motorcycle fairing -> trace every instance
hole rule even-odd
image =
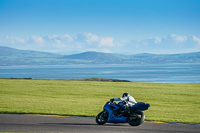
[[[127,117],[122,116],[118,117],[117,117],[113,114],[113,110],[114,111],[118,109],[120,108],[116,105],[111,104],[107,103],[106,104],[104,107],[105,110],[108,111],[109,115],[108,117],[108,121],[106,122],[111,123],[126,123],[127,121]]]
[[[150,106],[151,105],[146,103],[140,102],[137,103],[131,107],[134,111],[142,111],[147,110]]]

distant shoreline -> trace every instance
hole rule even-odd
[[[134,82],[132,81],[126,80],[112,79],[100,78],[96,78],[82,79],[43,79],[29,78],[19,78],[15,77],[13,78],[0,78],[1,79],[9,79],[13,80],[11,79],[24,80],[53,80],[68,81],[91,81],[106,82]],[[198,83],[177,83],[180,84],[200,84]],[[161,83],[159,82],[142,82],[145,83]],[[164,83],[169,83],[167,82],[161,82]],[[141,81],[140,83],[142,83]]]
[[[11,78],[0,78],[1,79],[17,79],[32,80],[59,80],[74,81],[93,81],[108,82],[130,82],[132,81],[126,80],[112,79],[100,78],[96,78],[82,79],[41,79],[27,78],[13,77]]]

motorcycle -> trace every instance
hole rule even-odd
[[[143,123],[145,119],[145,114],[141,111],[147,110],[150,106],[151,105],[146,103],[140,102],[139,102],[134,105],[130,107],[125,106],[123,105],[128,104],[125,101],[117,103],[108,101],[104,106],[103,111],[99,113],[96,117],[96,123],[100,125],[102,125],[106,123],[129,123],[129,125],[133,126],[137,126]]]

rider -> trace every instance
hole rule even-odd
[[[127,105],[130,106],[135,105],[133,104],[137,103],[135,99],[131,96],[129,96],[131,95],[127,92],[123,94],[122,97],[123,98],[116,98],[110,99],[111,102],[116,101],[123,101],[127,102]]]
[[[135,99],[131,96],[130,95],[128,92],[125,92],[122,96],[122,98],[116,98],[110,99],[111,104],[113,101],[122,101],[124,103],[124,107],[125,111],[128,111],[130,107],[134,105],[136,103],[137,103]],[[120,109],[120,108],[115,111],[117,113],[118,112],[119,114]]]

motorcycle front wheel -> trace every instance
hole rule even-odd
[[[96,123],[100,125],[102,125],[106,123],[108,119],[108,112],[105,110],[101,112],[97,115],[96,119]]]
[[[127,121],[129,124],[129,125],[133,126],[137,126],[143,123],[145,119],[145,114],[143,112],[139,111],[135,113],[129,117]]]

